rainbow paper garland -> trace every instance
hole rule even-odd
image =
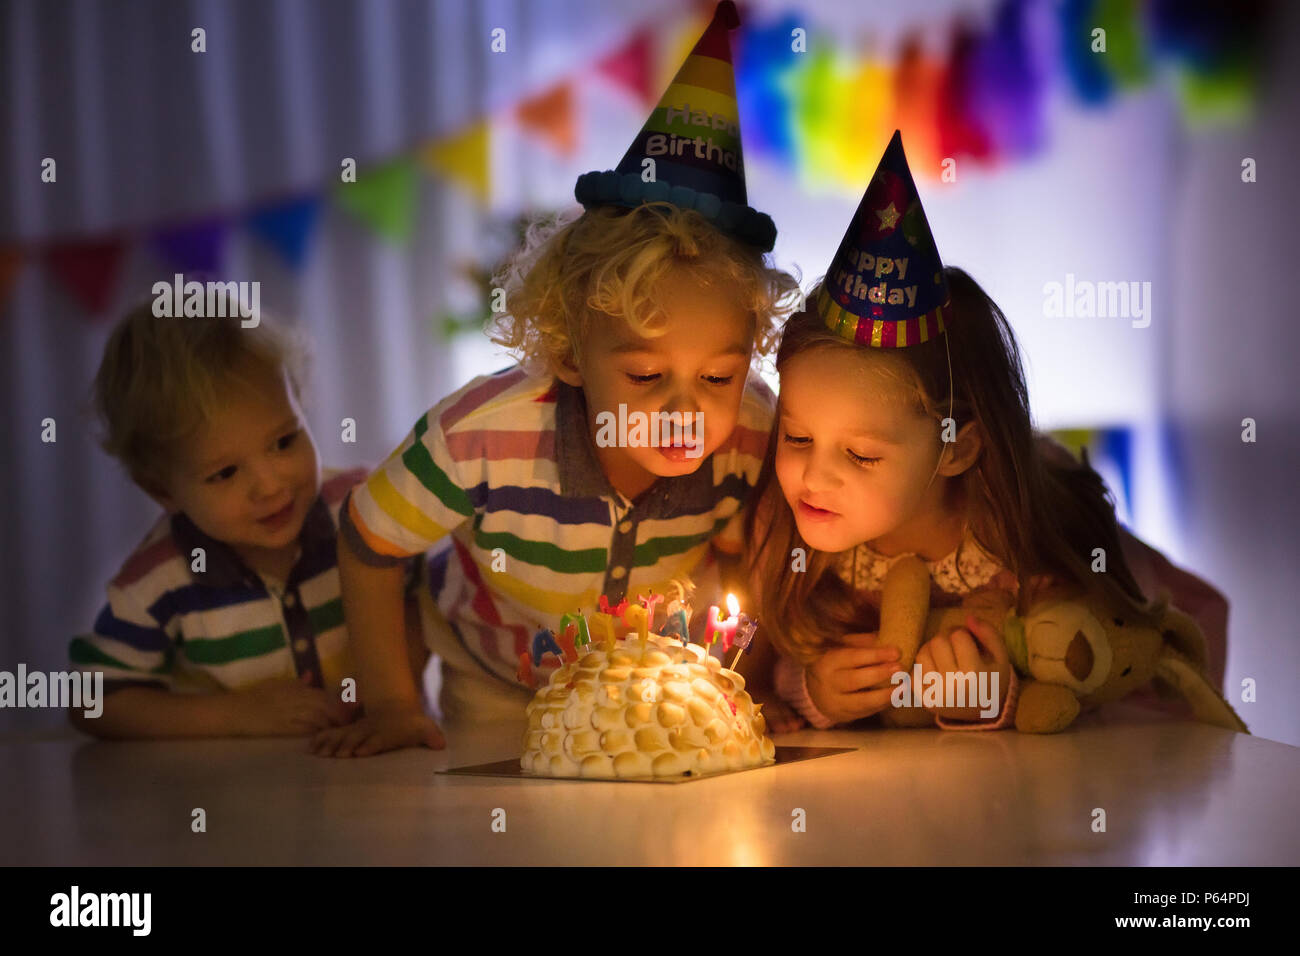
[[[816,19],[791,13],[765,23],[751,16],[736,34],[736,80],[747,151],[793,172],[804,187],[842,189],[856,194],[895,127],[903,131],[917,177],[938,178],[944,158],[966,158],[991,167],[1031,157],[1048,142],[1047,92],[1059,76],[1077,101],[1091,108],[1107,105],[1117,94],[1151,82],[1163,62],[1174,65],[1176,93],[1188,124],[1239,120],[1248,116],[1256,95],[1260,39],[1265,29],[1267,7],[1261,2],[1244,2],[1240,16],[1209,0],[1066,0],[1055,8],[1025,0],[1004,0],[980,29],[958,16],[948,26],[928,24],[909,35],[886,57],[879,53],[845,52],[845,40],[808,27]],[[921,35],[945,29],[949,38],[942,56],[927,53]],[[803,52],[791,48],[795,30],[806,31]],[[1105,53],[1094,50],[1096,29],[1105,30]],[[849,39],[861,51],[862,36]]]

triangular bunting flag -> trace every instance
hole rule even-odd
[[[737,40],[736,75],[737,97],[746,144],[754,143],[767,155],[789,168],[796,166],[794,111],[789,108],[791,97],[785,88],[786,77],[795,71],[795,64],[802,62],[804,55],[791,51],[791,32],[801,24],[797,17],[787,13],[783,18],[758,26],[742,24]]]
[[[861,182],[868,180],[875,171],[871,159],[882,151],[882,144],[887,142],[894,128],[889,123],[893,108],[893,66],[872,56],[863,62],[847,80],[847,105],[841,135],[845,148],[839,159],[844,183],[853,183],[855,190]]]
[[[844,90],[852,91],[833,50],[825,46],[819,46],[804,57],[800,69],[789,74],[783,79],[783,87],[790,99],[794,115],[792,120],[800,166],[806,182],[834,181],[840,176],[837,167],[845,136],[845,111],[853,104],[842,95]]]
[[[480,120],[457,134],[447,138],[434,141],[421,151],[421,159],[429,170],[437,175],[451,178],[467,188],[483,203],[489,198],[490,184],[488,161],[488,125],[486,120]]]
[[[912,166],[930,178],[938,177],[942,156],[938,149],[940,98],[946,69],[942,62],[926,53],[918,35],[914,35],[903,43],[894,75],[894,126],[907,134],[910,147]]]
[[[389,239],[402,242],[408,240],[414,228],[416,189],[417,181],[414,168],[410,161],[404,158],[388,164],[358,170],[356,183],[343,183],[335,190],[335,197],[340,206],[359,218],[377,232]]]
[[[1025,11],[1024,4],[1008,3],[999,8],[977,52],[978,67],[974,79],[976,112],[995,155],[1018,158],[1038,152],[1046,140],[1045,101],[1045,77],[1034,51],[1034,34],[1033,17]],[[1086,40],[1077,44],[1087,61],[1094,65],[1106,58],[1092,54]],[[1067,52],[1063,58],[1068,72],[1075,54]],[[1088,32],[1085,25],[1082,29],[1085,38]]]
[[[576,132],[573,111],[572,86],[567,82],[563,82],[537,96],[524,101],[517,107],[516,116],[521,124],[547,140],[564,156],[571,156],[576,146]]]
[[[629,41],[598,62],[595,68],[601,75],[632,92],[644,103],[652,103],[655,92],[652,70],[652,39],[649,29],[643,29],[636,32]]]
[[[0,313],[2,313],[9,294],[16,280],[20,268],[23,262],[23,257],[19,247],[0,246]]]
[[[250,231],[273,247],[289,266],[296,271],[301,268],[305,260],[307,247],[320,207],[320,199],[315,196],[306,196],[259,207],[249,215],[246,225]]]
[[[220,274],[224,259],[224,242],[228,226],[225,221],[218,219],[207,219],[161,229],[152,235],[151,244],[156,253],[173,269],[188,276],[201,274],[215,276]]]
[[[939,99],[939,150],[943,157],[971,157],[982,162],[991,157],[991,146],[988,134],[981,124],[976,102],[977,58],[979,38],[968,24],[962,23],[956,28]]]
[[[126,245],[123,239],[116,237],[105,240],[61,244],[49,248],[46,254],[46,261],[54,274],[87,312],[97,315],[103,312],[109,304]]]

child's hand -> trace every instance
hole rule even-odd
[[[305,735],[348,723],[355,719],[360,710],[359,705],[343,703],[338,694],[314,687],[300,680],[287,679],[267,683],[239,692],[237,703],[239,728],[246,736],[288,736]]]
[[[941,635],[933,638],[920,649],[916,659],[922,670],[921,680],[925,680],[925,673],[936,670],[939,674],[976,672],[978,682],[980,672],[997,672],[999,713],[1010,685],[1012,665],[1001,634],[985,623],[968,614],[966,620],[966,628],[957,628],[947,637]],[[961,720],[990,719],[982,717],[978,705],[964,708],[927,708],[931,712],[945,718]]]
[[[894,647],[880,648],[876,647],[877,633],[845,634],[842,645],[829,650],[807,670],[806,684],[809,695],[820,712],[837,723],[848,723],[876,713],[888,707],[894,688],[888,682],[892,674],[901,669],[896,662],[900,652]]]
[[[310,749],[315,755],[340,757],[367,756],[401,748],[423,746],[433,749],[444,749],[446,741],[437,723],[419,710],[384,711],[363,717],[350,726],[327,729],[316,734],[311,741]]]

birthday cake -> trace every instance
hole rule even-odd
[[[526,707],[529,723],[523,743],[522,769],[540,775],[601,778],[669,777],[745,769],[774,762],[775,744],[765,733],[766,721],[746,690],[744,678],[707,653],[704,647],[651,632],[644,643],[634,634],[614,642],[611,650],[588,644],[582,656],[559,667]]]

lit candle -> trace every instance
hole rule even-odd
[[[725,619],[720,619],[720,612],[718,606],[712,605],[709,610],[705,635],[705,642],[706,647],[712,644],[721,637],[724,653],[730,649],[735,632],[739,624],[739,607],[735,595],[728,593],[726,600],[729,616]]]

